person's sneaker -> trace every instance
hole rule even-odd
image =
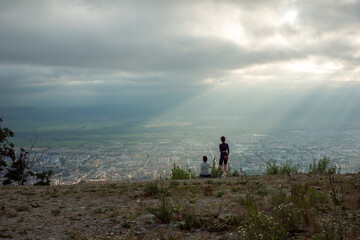
[[[221,177],[224,178],[222,177],[226,177],[226,173],[224,173]]]

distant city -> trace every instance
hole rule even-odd
[[[91,148],[72,149],[63,147],[47,149],[42,148],[34,149],[35,154],[44,153],[40,162],[34,166],[34,170],[54,170],[52,184],[73,184],[82,181],[123,180],[146,180],[169,177],[174,164],[189,168],[198,175],[203,154],[207,156],[211,165],[215,157],[216,165],[219,157],[218,143],[213,141],[209,142],[192,137],[192,138],[160,142],[141,142],[131,145],[110,140],[108,145]],[[263,174],[266,169],[266,162],[273,159],[279,164],[289,161],[298,167],[299,172],[307,172],[310,164],[316,158],[329,157],[332,162],[341,168],[341,173],[353,173],[359,171],[360,163],[360,130],[344,130],[340,131],[328,130],[311,131],[290,130],[279,133],[263,133],[242,134],[228,137],[228,143],[230,147],[230,157],[229,164],[232,169],[241,170],[248,174]]]

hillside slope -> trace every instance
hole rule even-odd
[[[164,180],[149,182],[86,182],[75,185],[63,186],[37,186],[1,187],[0,204],[0,238],[11,239],[269,239],[272,235],[279,239],[360,239],[360,175],[311,176],[299,173],[291,179],[286,176],[251,176],[206,180],[201,179],[176,181]]]

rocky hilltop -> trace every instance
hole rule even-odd
[[[298,174],[290,176],[279,175],[273,176],[246,176],[216,179],[174,180],[168,180],[129,182],[118,181],[94,182],[84,182],[74,185],[50,186],[21,186],[1,187],[0,204],[0,238],[5,239],[360,239],[360,174],[344,175],[316,175]]]

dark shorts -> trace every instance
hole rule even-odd
[[[211,174],[203,175],[201,173],[200,178],[210,178],[213,176]]]
[[[229,155],[228,154],[224,152],[221,152],[219,163],[219,165],[223,166],[221,165],[225,164],[225,166],[228,162],[228,158],[224,158]]]

